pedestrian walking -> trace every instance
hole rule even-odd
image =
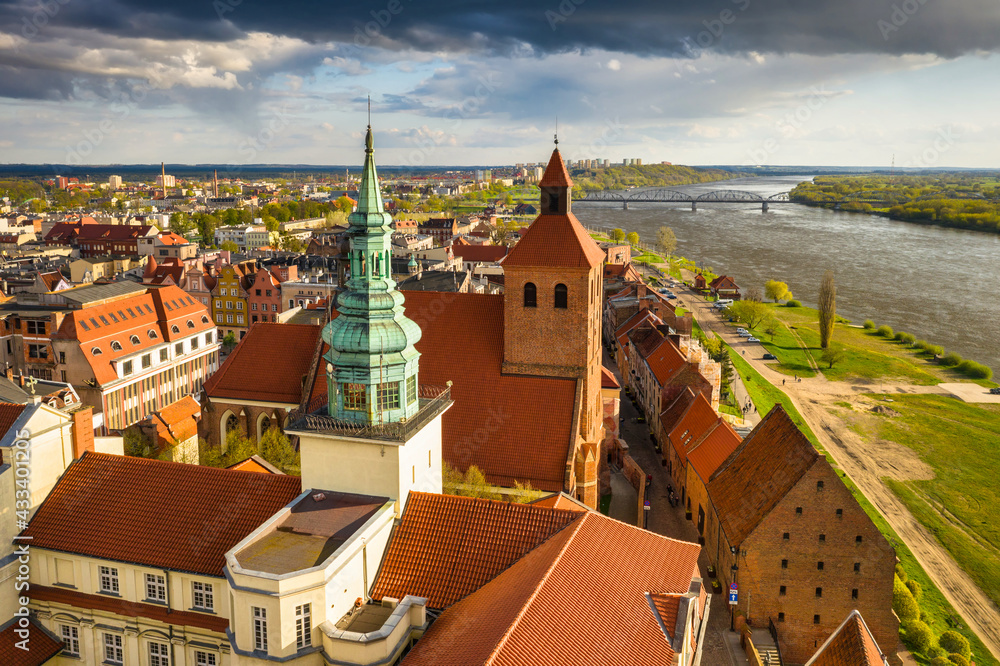
[[[782,382],[783,387],[785,385],[785,381],[787,380],[783,379]]]

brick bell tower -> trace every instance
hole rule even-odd
[[[604,254],[571,212],[572,183],[561,156],[557,143],[540,184],[540,214],[502,262],[505,278],[504,313],[504,356],[503,369],[504,373],[574,378],[578,380],[577,420],[579,424],[571,468],[575,481],[566,488],[590,505],[597,506],[596,465],[602,429],[600,384],[601,374],[601,311]],[[588,460],[595,470],[594,474],[589,473]]]

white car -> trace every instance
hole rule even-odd
[[[752,337],[752,334],[744,330],[745,331],[738,332],[739,337],[746,338]]]
[[[760,341],[759,339],[753,336],[751,336],[747,338],[747,342],[752,343],[759,343]]]
[[[740,327],[736,329],[736,332],[739,334],[748,333],[747,329],[743,328],[744,327]]]

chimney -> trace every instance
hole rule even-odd
[[[5,373],[8,380],[13,382],[13,368],[9,365],[7,365]]]
[[[72,415],[72,436],[73,456],[75,460],[80,457],[87,451],[95,452],[94,439],[93,414],[92,408],[87,408],[76,411]]]

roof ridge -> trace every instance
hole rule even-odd
[[[579,532],[584,522],[591,513],[583,513],[565,527],[573,527],[573,532],[568,537],[536,586],[527,600],[522,606],[514,619],[508,626],[502,637],[497,642],[486,661],[484,665],[488,666],[495,663],[495,659],[535,600],[555,569],[561,561],[564,554]],[[553,534],[547,541],[556,535]],[[564,530],[560,530],[557,534]]]

